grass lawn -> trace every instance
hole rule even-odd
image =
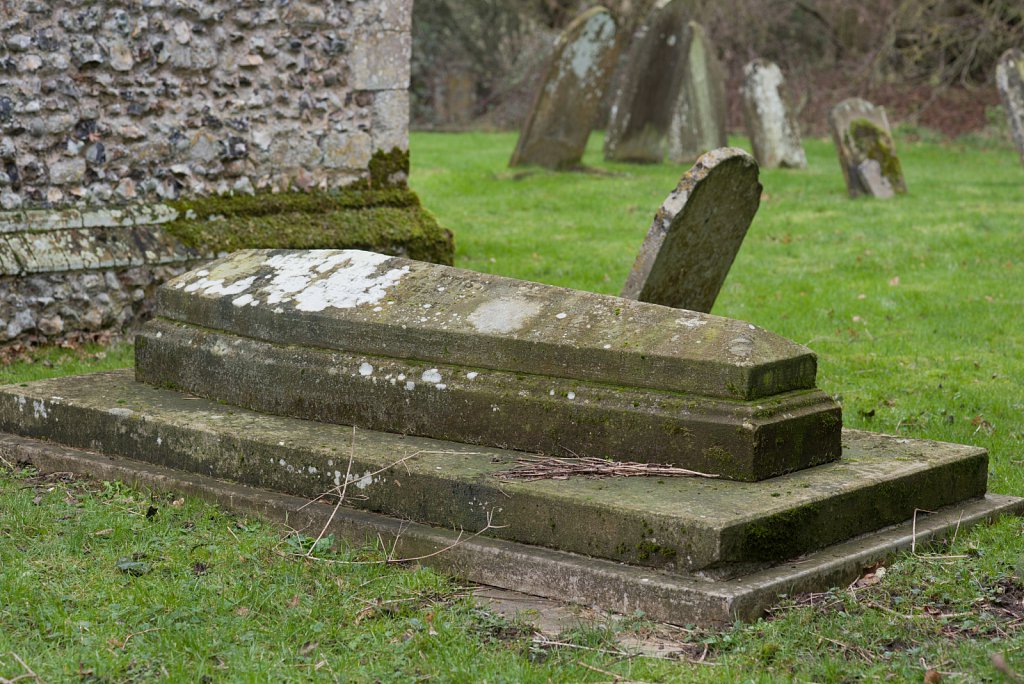
[[[112,483],[92,484],[4,469],[0,462],[0,683],[35,671],[43,681],[483,681],[668,681],[871,680],[922,681],[928,668],[940,670],[944,681],[1011,680],[1006,670],[1024,671],[1024,527],[1016,518],[960,533],[953,544],[898,557],[879,582],[819,596],[786,599],[770,619],[717,632],[684,632],[705,664],[658,660],[621,654],[614,637],[652,629],[639,615],[608,628],[583,624],[559,638],[569,646],[539,646],[525,629],[477,608],[457,582],[421,569],[380,565],[377,548],[314,549],[315,560],[299,558],[311,541],[194,501],[147,494]],[[847,199],[830,143],[810,140],[808,171],[763,171],[764,201],[713,312],[755,323],[810,346],[819,354],[819,386],[843,400],[846,426],[978,445],[991,450],[991,491],[1024,495],[1024,317],[1024,173],[1012,150],[902,142],[900,150],[911,194],[888,202]],[[685,169],[669,165],[641,167],[603,163],[596,135],[585,160],[596,172],[561,174],[505,168],[516,138],[510,134],[414,134],[412,186],[443,224],[455,231],[459,267],[617,294],[656,208]],[[44,351],[35,362],[0,367],[0,384],[130,364],[132,350],[124,346],[106,350]]]

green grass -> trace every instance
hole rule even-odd
[[[327,562],[380,559],[374,548],[318,552],[328,560],[299,560],[302,540],[194,501],[178,503],[119,486],[40,479],[25,471],[0,475],[0,677],[11,679],[25,672],[15,653],[47,681],[333,681],[610,681],[610,674],[647,681],[923,680],[925,665],[946,672],[945,681],[1001,680],[990,655],[1000,652],[1012,668],[1023,671],[1024,553],[1021,520],[1009,519],[959,534],[954,545],[898,558],[878,584],[801,600],[785,599],[773,618],[716,632],[691,631],[688,638],[713,665],[624,657],[592,649],[616,650],[615,633],[644,633],[651,628],[638,615],[610,629],[586,624],[562,636],[577,647],[539,648],[521,628],[476,608],[456,583],[423,569]],[[830,143],[810,140],[808,171],[764,171],[765,198],[713,313],[744,319],[809,345],[819,354],[819,386],[843,399],[846,426],[980,445],[991,450],[991,490],[1023,495],[1024,325],[1020,314],[1024,298],[1024,173],[1011,150],[902,142],[900,151],[911,194],[888,202],[847,199]],[[459,267],[617,294],[656,208],[685,169],[668,165],[641,167],[603,164],[595,136],[585,161],[601,173],[555,173],[506,169],[514,134],[416,134],[412,141],[412,185],[443,224],[455,232]],[[0,367],[0,383],[130,364],[131,347],[118,347],[97,359],[95,351],[43,351],[35,363]],[[135,558],[147,572],[136,577],[118,570],[119,560]]]

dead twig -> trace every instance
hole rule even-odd
[[[12,652],[11,654],[26,672],[11,679],[0,677],[0,684],[13,684],[20,681],[32,679],[38,682],[45,682],[37,673],[35,673],[32,669],[18,654]]]
[[[621,462],[589,457],[560,458],[552,457],[524,457],[516,460],[516,465],[509,469],[495,474],[499,479],[533,481],[547,479],[567,479],[573,476],[600,477],[690,477],[717,478],[718,475],[699,472],[669,465],[626,462]]]
[[[311,557],[318,545],[333,521],[345,497],[347,487],[349,483],[355,447],[355,440],[356,428],[352,425],[352,434],[348,462],[344,481],[337,501],[328,519],[320,531],[316,539],[305,555]]]

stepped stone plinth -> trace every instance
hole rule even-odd
[[[681,623],[714,624],[756,617],[780,595],[845,583],[893,551],[1021,507],[1021,499],[986,495],[988,454],[981,448],[842,430],[839,406],[815,386],[816,359],[810,350],[751,324],[684,310],[352,250],[311,251],[249,250],[231,255],[168,282],[159,292],[156,317],[137,337],[136,369],[0,387],[0,453],[6,460],[189,492],[300,527],[320,527],[357,542],[391,536],[399,552],[476,581]],[[515,479],[513,470],[552,456],[612,459],[621,464],[663,464],[673,476]],[[342,491],[349,492],[338,511],[311,499],[335,500]]]

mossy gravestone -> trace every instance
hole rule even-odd
[[[687,24],[683,45],[686,55],[685,66],[668,134],[668,159],[674,163],[690,163],[704,153],[727,145],[725,71],[719,60],[703,26],[692,21]]]
[[[839,408],[829,397],[814,389],[815,361],[808,349],[743,322],[353,250],[299,252],[243,251],[185,276],[160,291],[157,318],[136,338],[137,379],[276,414],[490,446],[597,457],[626,456],[635,462],[670,463],[738,480],[758,480],[834,459],[839,455]],[[251,372],[253,360],[259,359],[259,373]]]
[[[554,169],[571,168],[579,164],[614,67],[616,52],[616,23],[610,12],[602,7],[595,7],[578,16],[560,36],[552,59],[522,129],[510,166],[534,164]]]
[[[759,165],[765,168],[807,168],[807,158],[800,139],[799,127],[788,106],[783,95],[784,78],[780,68],[774,63],[764,59],[754,59],[743,68],[744,78],[741,90],[745,120],[754,155]]]
[[[759,206],[762,187],[758,181],[758,164],[748,153],[734,148],[721,148],[703,155],[683,177],[678,186],[667,198],[656,215],[622,291],[622,297],[693,311],[709,312],[712,307]]]
[[[1024,164],[1024,52],[1015,48],[1007,51],[1003,54],[997,66],[996,75],[997,85],[1001,95],[1007,115],[1010,129],[1021,158]]]
[[[895,150],[895,145],[885,110],[859,98],[851,98],[841,102],[832,109],[828,118],[831,131],[850,198],[865,195],[881,198],[889,198],[907,191],[900,162]]]
[[[633,38],[613,102],[604,150],[605,160],[644,163],[659,163],[664,159],[667,138],[674,123],[683,76],[687,69],[688,51],[684,46],[687,36],[687,26],[694,12],[693,0],[659,0]]]

